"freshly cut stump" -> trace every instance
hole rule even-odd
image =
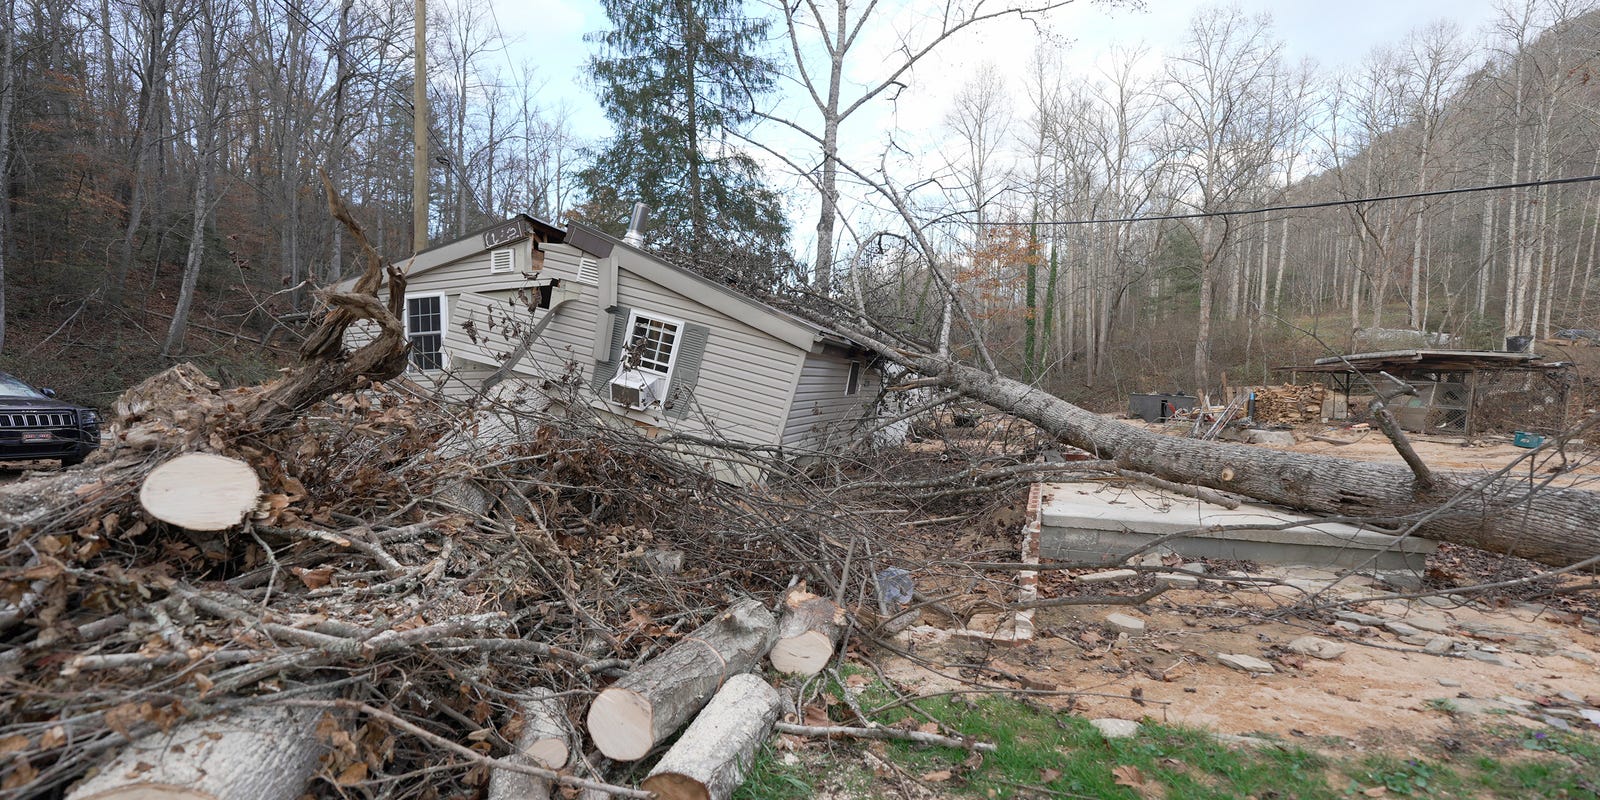
[[[781,711],[781,698],[776,690],[758,676],[743,674],[731,678],[699,715],[641,784],[641,788],[655,793],[663,800],[727,800],[742,782],[761,744],[770,733]]]
[[[844,626],[844,613],[833,601],[802,591],[792,591],[785,597],[784,612],[779,624],[777,640],[770,654],[772,666],[780,672],[809,676],[819,673],[832,658]]]
[[[155,468],[144,478],[138,498],[145,511],[155,518],[191,531],[222,531],[237,525],[255,508],[261,492],[260,481],[252,467],[243,461],[219,455],[197,452],[180,455]]]
[[[149,733],[123,748],[93,776],[79,784],[67,796],[67,800],[293,800],[301,796],[317,767],[324,745],[315,732],[321,711],[306,707],[263,706],[245,709],[214,718],[185,722],[169,732]]]
[[[544,691],[521,705],[524,728],[516,743],[517,751],[506,757],[503,761],[558,771],[567,765],[573,733],[561,702]],[[537,776],[498,768],[491,775],[488,793],[489,800],[547,800],[551,795],[551,782]]]
[[[740,601],[654,659],[636,669],[599,694],[589,709],[586,723],[592,743],[606,756],[619,761],[636,761],[689,720],[731,676],[750,671],[769,650],[776,636],[776,619],[759,601],[749,599]]]

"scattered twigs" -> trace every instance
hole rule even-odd
[[[780,722],[773,727],[779,732],[798,736],[902,741],[990,753],[998,751],[996,744],[969,739],[963,739],[918,731],[881,727],[812,726]]]

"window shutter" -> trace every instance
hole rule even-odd
[[[606,387],[619,370],[621,360],[627,334],[627,328],[631,315],[631,309],[617,305],[612,315],[612,325],[611,342],[608,361],[596,363],[593,373],[592,389],[603,397],[609,397]]]
[[[670,384],[667,391],[666,414],[669,418],[682,419],[688,415],[692,406],[693,393],[698,381],[702,361],[709,336],[709,327],[693,323],[686,323],[679,340],[677,353]]]

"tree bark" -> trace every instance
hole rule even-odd
[[[737,675],[728,681],[641,784],[641,788],[653,792],[663,800],[727,800],[741,784],[761,744],[769,734],[781,711],[781,697],[775,689],[756,675]]]
[[[167,732],[157,732],[139,738],[116,753],[106,765],[67,795],[68,800],[291,800],[300,796],[316,769],[324,744],[315,731],[321,713],[313,707],[252,707],[215,718],[190,721]]]
[[[607,757],[621,761],[638,760],[692,717],[731,676],[748,671],[770,650],[776,634],[776,620],[759,601],[749,599],[739,602],[661,654],[600,693],[589,709],[586,722],[592,742]]]
[[[808,676],[817,674],[826,666],[834,654],[836,645],[843,631],[844,618],[843,611],[831,600],[802,591],[792,591],[785,597],[783,615],[779,624],[776,641],[770,653],[770,659],[774,668],[781,672]]]
[[[563,770],[569,759],[573,734],[562,703],[547,692],[541,692],[520,706],[524,728],[516,743],[517,750],[502,760],[553,770]],[[551,796],[551,782],[537,776],[508,770],[496,770],[491,777],[488,790],[488,800],[545,800]]]
[[[934,378],[942,385],[1034,423],[1067,443],[1128,469],[1179,483],[1226,491],[1312,513],[1389,520],[1410,518],[1418,536],[1526,558],[1556,566],[1569,565],[1600,554],[1600,494],[1576,489],[1555,487],[1506,475],[1473,482],[1464,477],[1433,473],[1432,486],[1422,485],[1408,467],[1162,435],[1091,413],[1026,384],[929,355],[912,353],[877,342],[872,333],[837,321],[833,327],[911,369]]]

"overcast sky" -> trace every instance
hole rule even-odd
[[[1329,68],[1356,63],[1374,47],[1398,42],[1407,32],[1440,19],[1454,19],[1467,32],[1474,32],[1494,17],[1494,0],[1241,0],[1236,4],[1252,13],[1270,13],[1290,61],[1308,57]],[[513,60],[537,63],[548,84],[542,97],[549,106],[564,101],[572,110],[579,135],[601,137],[609,130],[583,72],[592,48],[583,35],[609,26],[597,0],[494,0],[496,17],[505,35],[516,40],[511,52]],[[1198,10],[1218,4],[1199,0],[1148,0],[1140,10],[1081,0],[1049,14],[1045,33],[1066,45],[1067,67],[1088,68],[1113,45],[1146,44],[1154,55],[1178,46],[1187,22]],[[943,118],[945,105],[967,69],[984,61],[994,62],[1007,74],[1022,75],[1039,33],[1030,25],[1008,19],[967,34],[919,72],[917,90],[927,98],[915,105],[934,119]],[[901,0],[900,22],[925,5],[915,0]],[[901,123],[915,126],[919,121],[902,118]]]
[[[892,109],[885,103],[855,116],[845,130],[846,159],[875,166],[888,126],[908,132],[896,140],[930,152],[938,150],[935,138],[953,97],[973,68],[990,61],[1020,89],[1036,44],[1045,36],[1062,47],[1064,70],[1089,76],[1113,46],[1143,45],[1150,53],[1144,64],[1154,70],[1163,52],[1180,49],[1185,27],[1197,11],[1219,4],[1205,0],[1149,0],[1138,7],[1080,0],[1048,15],[1041,27],[1012,18],[990,22],[949,42],[907,81],[910,85]],[[1375,47],[1396,44],[1409,32],[1443,18],[1455,21],[1467,35],[1478,35],[1495,16],[1496,0],[1237,0],[1246,12],[1270,14],[1289,63],[1309,58],[1331,71],[1356,64]],[[493,0],[496,21],[513,44],[507,61],[535,63],[546,83],[538,98],[546,107],[567,106],[575,134],[593,142],[610,132],[584,71],[592,50],[584,35],[609,27],[597,0]],[[915,25],[920,14],[937,10],[934,0],[881,0],[879,9],[894,9],[860,50],[878,50],[878,56],[856,59],[863,79],[878,73],[892,50],[898,30]],[[797,250],[803,253],[810,249],[811,191],[788,194]],[[775,159],[765,158],[776,189],[794,189],[798,184]],[[816,161],[812,148],[804,148],[806,163]],[[763,140],[783,142],[770,131]],[[1026,107],[1020,96],[1016,108]]]

